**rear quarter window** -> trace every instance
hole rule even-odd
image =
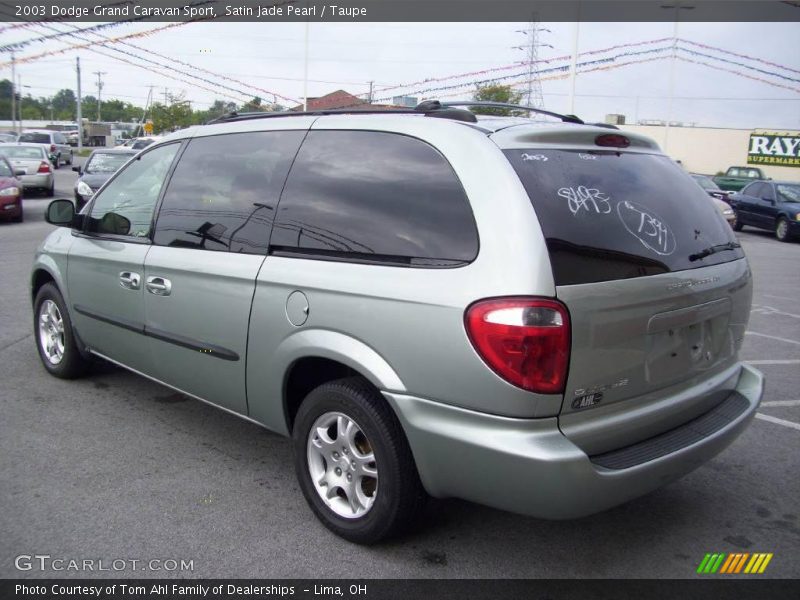
[[[557,286],[646,276],[706,266],[743,257],[741,249],[721,250],[702,258],[697,257],[698,253],[715,246],[735,242],[733,233],[708,196],[681,167],[664,155],[611,151],[599,151],[512,149],[504,152],[522,181],[540,222],[546,240]]]
[[[472,261],[478,253],[478,234],[468,199],[460,182],[449,163],[435,148],[418,139],[393,133],[364,131],[311,131],[300,149],[283,192],[270,244],[278,251],[331,260],[344,260],[424,267],[443,267],[458,266]]]
[[[38,143],[47,144],[51,143],[50,135],[41,133],[24,133],[20,135],[19,140],[20,142],[31,143]]]

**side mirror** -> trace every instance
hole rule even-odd
[[[23,168],[17,168],[19,169],[15,169],[14,172],[15,176],[21,176],[26,174],[26,170]]]
[[[73,166],[72,169],[73,171],[78,173],[80,174],[82,169],[81,166],[75,165],[77,166]]]
[[[46,221],[51,224],[59,226],[72,227],[75,220],[75,208],[73,202],[67,199],[58,199],[53,201],[48,205],[45,216]]]

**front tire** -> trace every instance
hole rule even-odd
[[[787,219],[781,216],[776,222],[775,231],[775,236],[779,241],[783,242],[787,242],[791,241],[791,236],[789,232],[789,223]]]
[[[325,526],[338,535],[352,542],[363,544],[372,544],[399,532],[411,524],[424,504],[425,496],[408,443],[398,420],[379,392],[359,376],[326,383],[313,390],[300,405],[293,430],[294,457],[296,472],[303,493],[312,510]]]
[[[72,151],[70,151],[69,158],[69,159],[66,164],[71,166],[73,163],[74,156]]]
[[[46,370],[53,376],[65,379],[74,379],[84,374],[88,366],[88,362],[80,353],[75,342],[71,321],[64,301],[57,287],[52,283],[47,283],[41,287],[36,296],[34,304],[34,335],[41,361]]]
[[[735,219],[732,225],[733,230],[738,232],[742,230],[743,226],[737,212],[735,211],[734,210]]]

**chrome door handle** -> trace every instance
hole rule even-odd
[[[171,280],[157,276],[148,276],[146,282],[147,291],[155,295],[162,296],[168,296],[171,292]]]
[[[126,289],[136,290],[140,289],[141,277],[138,273],[125,271],[119,273],[119,282],[120,286]]]

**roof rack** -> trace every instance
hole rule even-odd
[[[472,106],[521,110],[552,116],[566,122],[584,124],[582,120],[573,115],[564,115],[527,106],[495,102],[471,101],[465,101],[441,102],[437,100],[429,100],[422,102],[413,108],[384,108],[378,109],[359,106],[344,108],[303,111],[256,112],[231,112],[206,122],[206,124],[224,123],[254,119],[300,116],[318,116],[348,114],[421,114],[425,116],[449,119],[473,123],[478,122],[475,114],[468,110],[457,108],[463,106]]]
[[[511,109],[537,113],[557,118],[564,122],[583,124],[585,122],[575,115],[564,115],[554,112],[523,105],[512,104],[508,103],[483,101],[454,101],[440,102],[437,100],[429,100],[419,104],[416,109],[425,112],[432,111],[461,106]]]
[[[217,123],[230,122],[245,120],[267,118],[302,116],[318,116],[344,114],[418,114],[417,110],[409,108],[392,108],[376,109],[352,107],[353,108],[343,108],[305,111],[293,111],[289,110],[285,111],[263,112],[241,112],[233,111],[206,122],[206,125]]]

